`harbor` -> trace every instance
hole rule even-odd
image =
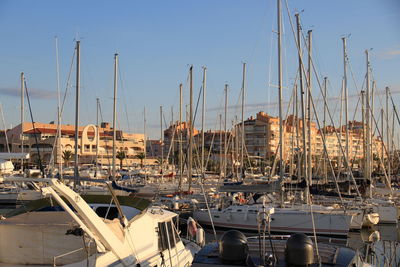
[[[342,20],[329,21],[313,8],[323,9],[320,3],[274,0],[249,3],[215,3],[216,7],[225,9],[226,25],[218,20],[216,10],[199,3],[172,4],[125,3],[115,21],[105,24],[95,11],[76,15],[84,33],[68,41],[58,36],[46,39],[46,52],[32,45],[31,57],[38,53],[51,54],[52,67],[43,62],[47,72],[55,68],[52,79],[29,65],[29,58],[20,58],[10,65],[15,80],[4,79],[3,86],[12,81],[14,89],[0,89],[0,113],[3,127],[0,131],[0,267],[47,266],[83,267],[122,266],[195,266],[295,266],[378,267],[400,266],[400,149],[399,82],[392,70],[400,67],[399,50],[388,51],[383,38],[394,47],[400,40],[384,31],[370,30],[379,37],[365,39],[366,34],[357,31],[357,21],[347,9]],[[193,9],[209,11],[210,20],[189,30],[172,14]],[[400,4],[384,3],[366,3],[361,7],[383,21],[381,7],[392,15],[384,19],[391,20]],[[231,38],[233,28],[244,37],[241,43],[252,50],[237,47],[239,40],[219,46],[217,42]],[[185,41],[198,51],[189,53],[173,38],[182,33],[188,34]],[[158,25],[156,30],[147,24],[131,31],[145,38],[130,39],[129,26],[134,21],[136,26],[149,21]],[[195,46],[196,34],[209,41],[215,33],[213,46]],[[65,14],[55,21],[63,34],[72,27],[63,23]],[[81,9],[105,10],[111,7],[104,3],[91,7],[85,3]],[[48,10],[25,15],[43,14],[33,24],[47,21]],[[149,8],[160,16],[152,20],[145,15]],[[92,42],[106,33],[113,37],[97,43]],[[36,30],[49,34],[54,28],[48,25]],[[116,49],[105,56],[99,53],[104,47]],[[236,13],[247,19],[240,23],[233,18]],[[328,3],[332,13],[339,12],[336,5]],[[245,52],[226,53],[229,47]],[[67,8],[63,2],[51,8]],[[116,38],[110,26],[118,27]],[[204,53],[219,48],[213,56]],[[160,39],[168,31],[171,38]],[[388,33],[393,25],[386,21]],[[9,51],[20,52],[17,46]]]

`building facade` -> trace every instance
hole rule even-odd
[[[61,136],[57,139],[57,125],[35,122],[34,128],[30,122],[26,122],[0,134],[0,151],[5,152],[21,152],[30,153],[30,158],[29,163],[34,164],[38,163],[39,154],[42,164],[57,163],[62,161],[64,165],[68,165],[73,159],[73,154],[71,160],[65,160],[65,151],[75,152],[75,126],[71,125],[61,125]],[[78,155],[80,164],[93,164],[97,162],[104,165],[112,165],[113,130],[109,123],[103,122],[100,128],[92,124],[84,126],[80,126],[78,130]],[[139,153],[144,153],[144,134],[129,134],[118,130],[116,132],[116,152],[123,151],[126,157],[123,161],[123,165],[130,165],[139,161],[136,157]],[[56,140],[60,141],[59,145]],[[8,143],[9,151],[7,148]]]
[[[306,121],[307,129],[306,139],[307,153],[311,153],[313,165],[317,163],[325,155],[324,140],[325,137],[326,150],[330,159],[337,164],[346,148],[346,127],[348,127],[348,146],[350,162],[358,162],[365,157],[365,152],[364,132],[362,123],[356,121],[352,121],[338,128],[327,126],[322,129],[318,129],[315,122]],[[279,118],[270,116],[263,112],[258,112],[255,118],[251,117],[244,122],[244,136],[246,151],[249,157],[263,159],[267,160],[279,154]],[[293,115],[289,115],[283,122],[283,141],[284,139],[283,154],[284,160],[287,162],[299,152],[297,151],[303,151],[303,138],[302,134],[303,128],[303,121],[299,118]],[[374,158],[384,155],[383,150],[383,142],[380,136],[371,136],[371,150]],[[241,140],[241,124],[237,124],[238,139]],[[311,124],[310,135],[307,130]],[[309,145],[309,139],[311,142],[311,151]]]

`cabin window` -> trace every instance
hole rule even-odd
[[[174,248],[175,247],[175,243],[176,237],[174,234],[175,234],[175,230],[174,229],[171,221],[169,221],[165,224],[167,225],[168,234],[171,246],[171,248]]]
[[[164,251],[164,250],[168,249],[168,239],[166,233],[165,223],[159,223],[158,226],[158,232],[159,238],[158,243],[159,249],[160,251]]]
[[[174,248],[176,243],[179,239],[179,237],[176,232],[173,226],[171,221],[166,221],[168,222],[163,222],[158,224],[158,234],[159,238],[158,242],[159,250],[163,251],[170,248]],[[169,240],[170,245],[169,247],[168,242]]]
[[[103,218],[105,218],[111,220],[116,219],[114,218],[119,218],[119,215],[117,207],[97,207],[95,211],[97,215]]]
[[[179,217],[177,216],[173,218],[172,221],[174,225],[174,228],[177,229],[173,232],[175,232],[177,237],[179,238],[178,234],[176,232],[178,231],[179,233]],[[178,240],[177,238],[176,240]]]

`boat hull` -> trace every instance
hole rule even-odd
[[[271,215],[270,230],[275,233],[301,233],[312,234],[314,233],[312,220],[310,212],[294,210],[290,210],[276,208],[275,213]],[[259,225],[257,221],[258,212],[253,212],[244,208],[233,212],[225,210],[223,211],[211,210],[211,215],[213,219],[213,222],[216,227],[230,228],[248,231],[259,231]],[[347,236],[349,231],[352,217],[351,215],[339,214],[328,214],[313,212],[316,234],[320,235],[337,236]],[[211,225],[211,224],[207,210],[194,211],[194,218],[202,225]]]

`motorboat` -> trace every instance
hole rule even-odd
[[[13,211],[0,219],[0,265],[5,266],[66,266],[70,267],[87,266],[189,266],[200,247],[194,242],[181,238],[177,226],[177,214],[157,207],[149,207],[150,201],[129,197],[118,197],[110,191],[110,195],[95,196],[89,195],[82,197],[57,179],[0,178],[0,182],[5,181],[24,182],[28,181],[41,182],[47,185],[41,188],[45,198],[32,202],[27,206]]]

